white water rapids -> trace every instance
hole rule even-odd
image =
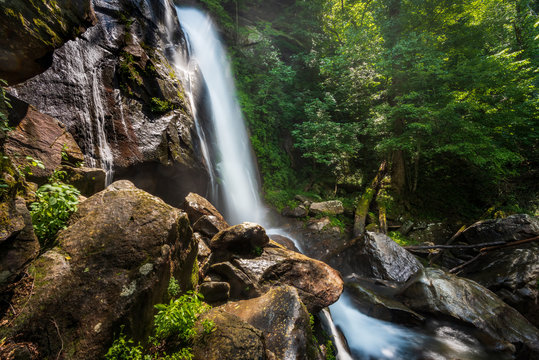
[[[266,212],[259,195],[260,186],[247,132],[238,102],[230,65],[227,56],[214,25],[209,17],[197,9],[177,7],[177,15],[189,45],[189,61],[181,64],[181,70],[190,72],[193,76],[193,68],[197,68],[205,84],[207,96],[204,101],[208,104],[211,127],[211,147],[203,143],[202,150],[212,154],[204,154],[206,162],[215,167],[215,175],[210,174],[218,184],[224,200],[224,214],[230,224],[235,224],[250,220],[267,226]],[[332,316],[326,310],[322,315],[328,324],[338,352],[337,356],[338,360],[361,359],[404,359],[409,360],[421,358],[436,359],[447,359],[452,358],[471,359],[472,349],[460,344],[450,344],[441,340],[436,340],[406,328],[369,317],[356,310],[345,293],[339,301],[330,307]],[[193,94],[192,84],[190,80],[186,87],[196,117],[199,112]],[[449,353],[429,350],[434,341],[437,349],[441,344],[452,349]],[[269,234],[279,234],[293,238],[280,229],[268,229]],[[339,336],[337,328],[341,330],[351,351],[351,355],[346,349],[346,345]],[[206,135],[199,136],[204,143]],[[202,131],[199,123],[197,129]]]

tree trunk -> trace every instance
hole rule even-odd
[[[362,235],[365,231],[366,220],[368,212],[370,205],[374,198],[378,188],[379,188],[386,171],[386,161],[383,161],[380,166],[378,171],[370,186],[366,188],[365,192],[359,200],[356,209],[354,219],[354,226],[353,233],[354,237],[358,237]]]

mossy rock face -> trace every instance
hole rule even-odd
[[[31,77],[45,70],[50,64],[50,58],[53,50],[82,33],[88,27],[93,26],[97,22],[90,0],[30,0],[26,1],[14,0],[5,0],[0,13],[0,70],[0,78],[6,79],[13,84]]]
[[[40,352],[40,357],[55,356],[63,348],[63,353],[77,359],[94,359],[102,357],[119,331],[119,324],[126,324],[124,332],[138,341],[148,337],[153,317],[153,306],[166,300],[166,291],[171,274],[175,274],[177,279],[188,279],[181,285],[185,288],[193,288],[192,277],[197,251],[186,214],[166,204],[161,200],[135,187],[129,181],[118,181],[80,204],[78,212],[72,216],[68,228],[60,232],[58,239],[59,247],[46,253],[34,262],[31,271],[35,281],[34,294],[12,328],[2,335],[13,336],[34,343]],[[57,335],[59,331],[62,335],[62,342]]]

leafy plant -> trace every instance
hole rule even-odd
[[[37,201],[30,205],[33,225],[35,233],[40,240],[42,246],[50,245],[58,231],[65,228],[70,215],[77,210],[78,200],[80,193],[77,189],[70,185],[64,184],[56,180],[55,182],[46,184],[42,186],[37,190],[36,195]]]
[[[127,339],[123,333],[123,326],[119,338],[114,341],[112,346],[109,349],[105,356],[105,360],[146,360],[147,358],[143,357],[142,346],[138,345],[135,345],[132,339]]]
[[[191,342],[196,335],[195,322],[200,314],[209,309],[208,305],[202,302],[202,296],[193,292],[189,292],[177,299],[171,300],[169,304],[158,304],[154,307],[159,310],[155,318],[155,334],[157,339],[165,339],[171,336],[177,336],[178,339],[186,343]]]
[[[202,322],[203,330],[204,334],[209,334],[215,331],[216,327],[215,328],[215,324],[213,321],[208,319],[204,319]]]

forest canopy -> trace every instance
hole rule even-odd
[[[324,197],[335,196],[350,197],[369,183],[382,161],[389,162],[392,194],[400,201],[420,207],[430,214],[463,217],[478,216],[487,210],[532,211],[537,207],[539,87],[539,4],[529,0],[450,0],[346,0],[312,1],[202,0],[223,28],[231,50],[242,107],[251,131],[251,139],[257,156],[267,199],[274,202],[299,191],[311,191]]]

